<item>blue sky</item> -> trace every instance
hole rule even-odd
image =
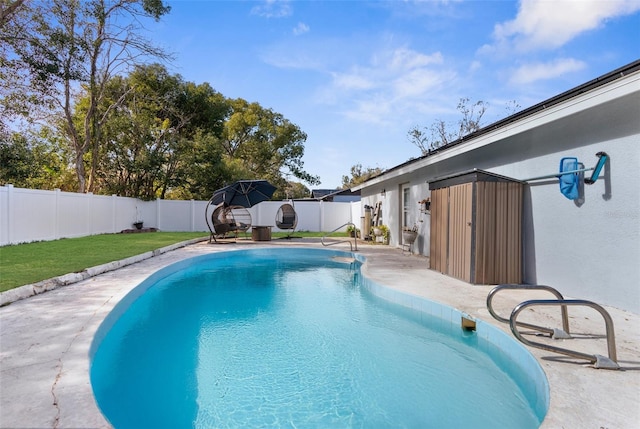
[[[322,184],[314,187],[336,188],[354,163],[369,167],[390,168],[420,155],[419,149],[408,141],[407,132],[414,126],[430,126],[436,119],[454,123],[460,116],[456,109],[460,97],[489,103],[483,126],[508,115],[507,104],[513,100],[523,109],[640,58],[640,0],[627,1],[603,0],[439,1],[207,1],[169,0],[172,10],[160,23],[148,25],[152,40],[176,56],[168,68],[190,82],[207,83],[228,98],[243,98],[279,112],[309,135],[305,144],[304,170],[320,177]]]

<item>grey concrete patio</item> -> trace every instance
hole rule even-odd
[[[0,309],[0,428],[110,428],[95,404],[90,384],[88,351],[95,332],[103,319],[123,296],[153,272],[176,261],[202,254],[256,246],[320,246],[315,239],[297,239],[255,243],[248,241],[217,245],[204,242],[178,249],[35,296],[14,302]],[[551,387],[551,405],[542,428],[640,428],[640,316],[612,308],[606,307],[614,320],[620,371],[598,370],[584,362],[536,349],[530,349],[546,373]],[[428,259],[403,253],[398,249],[380,245],[360,245],[359,253],[367,257],[364,273],[379,283],[452,306],[509,332],[508,326],[496,322],[486,310],[485,301],[491,286],[474,286],[428,270]],[[572,332],[578,334],[604,334],[604,324],[599,314],[590,309],[569,308]],[[577,348],[588,353],[607,355],[606,339],[579,335],[580,339],[554,341],[557,346]],[[522,300],[550,296],[515,293],[506,293],[495,300],[495,309],[505,316]],[[527,313],[528,320],[544,326],[555,326],[557,310],[541,310]],[[332,247],[348,251],[347,244]],[[552,285],[561,290],[563,285]]]

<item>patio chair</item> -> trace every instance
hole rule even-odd
[[[275,222],[277,227],[282,230],[290,230],[290,233],[285,237],[290,239],[297,225],[297,214],[292,204],[284,203],[278,210],[276,214]]]
[[[250,213],[246,207],[240,206],[232,206],[227,209],[226,216],[232,218],[235,229],[234,231],[236,235],[241,232],[245,234],[245,239],[247,236],[247,231],[251,228],[252,222],[252,218]]]
[[[226,207],[221,203],[213,212],[211,216],[212,227],[210,239],[217,242],[217,238],[226,238],[228,234],[234,233],[234,238],[237,238],[238,233],[241,232],[246,234],[248,229],[251,227],[251,216],[249,212],[246,208],[239,206]]]

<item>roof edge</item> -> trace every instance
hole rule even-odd
[[[435,154],[440,153],[463,143],[489,133],[554,106],[622,78],[634,73],[640,71],[640,59],[630,63],[557,95],[488,125],[472,133],[466,135],[446,145],[439,147],[420,157],[414,158],[390,168],[379,174],[358,185],[353,187],[352,190],[360,190],[367,187],[367,183],[383,176],[398,169],[427,158]]]

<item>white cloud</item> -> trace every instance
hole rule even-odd
[[[333,74],[334,79],[333,86],[340,91],[348,90],[355,91],[376,89],[384,91],[392,98],[411,96],[419,96],[435,84],[438,80],[439,72],[427,66],[443,64],[443,57],[439,51],[429,56],[403,47],[379,52],[373,55],[369,65],[353,67],[347,72]]]
[[[351,59],[353,55],[353,50],[339,49],[345,46],[344,41],[338,39],[324,38],[298,37],[287,37],[280,41],[263,47],[259,55],[263,62],[277,68],[307,70],[323,73],[329,73],[337,68],[334,65]]]
[[[444,60],[440,51],[428,55],[403,47],[381,51],[372,56],[370,63],[364,66],[355,66],[345,72],[333,73],[331,85],[322,92],[324,102],[330,102],[344,106],[342,113],[350,119],[377,124],[396,121],[406,111],[420,109],[420,103],[428,103],[431,96],[442,88],[449,81],[455,79],[455,73],[442,68]]]
[[[431,64],[440,64],[444,61],[441,53],[437,52],[431,55],[426,55],[404,48],[400,48],[392,52],[389,67],[392,70],[398,70],[401,72],[404,70],[409,70],[427,66]]]
[[[264,3],[253,7],[251,10],[251,14],[257,15],[268,18],[281,18],[289,16],[292,14],[292,9],[290,4],[288,0],[265,0]]]
[[[356,102],[355,108],[348,109],[342,112],[349,119],[361,122],[382,125],[393,122],[393,118],[390,116],[394,108],[391,102],[387,98],[380,94],[379,94]]]
[[[473,61],[472,61],[469,67],[469,71],[472,72],[482,69],[483,66],[481,62],[476,60],[475,60]]]
[[[278,68],[307,70],[321,67],[321,64],[317,63],[311,56],[302,53],[294,55],[282,55],[276,52],[276,53],[263,54],[262,57],[264,62],[270,65]]]
[[[297,36],[300,35],[301,35],[310,31],[310,27],[304,23],[301,22],[297,24],[297,25],[293,30],[293,34]]]
[[[549,63],[540,63],[523,65],[516,70],[510,79],[510,83],[515,85],[528,84],[536,81],[552,79],[562,75],[584,69],[586,65],[584,62],[570,58],[559,59]]]
[[[633,13],[640,10],[640,1],[636,0],[558,0],[554,1],[542,0],[521,0],[519,11],[515,19],[498,24],[494,27],[494,37],[497,45],[483,47],[485,51],[494,48],[514,48],[520,51],[528,51],[538,49],[553,49],[562,46],[582,33],[604,26],[608,20]]]
[[[348,73],[332,73],[333,79],[333,84],[337,89],[351,91],[369,90],[376,86],[374,77],[370,75],[369,69],[361,72],[357,69],[355,69]]]
[[[391,85],[395,98],[399,99],[412,98],[417,98],[426,95],[431,91],[439,87],[448,75],[438,72],[428,71],[424,69],[415,69],[403,74],[394,80]]]
[[[370,44],[378,49],[371,52],[366,42],[353,44],[358,49],[344,49],[345,41],[341,39],[315,39],[306,37],[289,40],[285,43],[272,46],[264,50],[261,55],[264,62],[275,67],[294,69],[316,73],[312,80],[325,75],[329,78],[328,82],[316,88],[312,101],[319,104],[333,106],[336,112],[350,119],[370,123],[387,123],[417,112],[432,111],[436,99],[451,86],[458,74],[446,65],[443,54],[439,52],[423,53],[404,46],[392,46],[392,37],[379,44]]]

